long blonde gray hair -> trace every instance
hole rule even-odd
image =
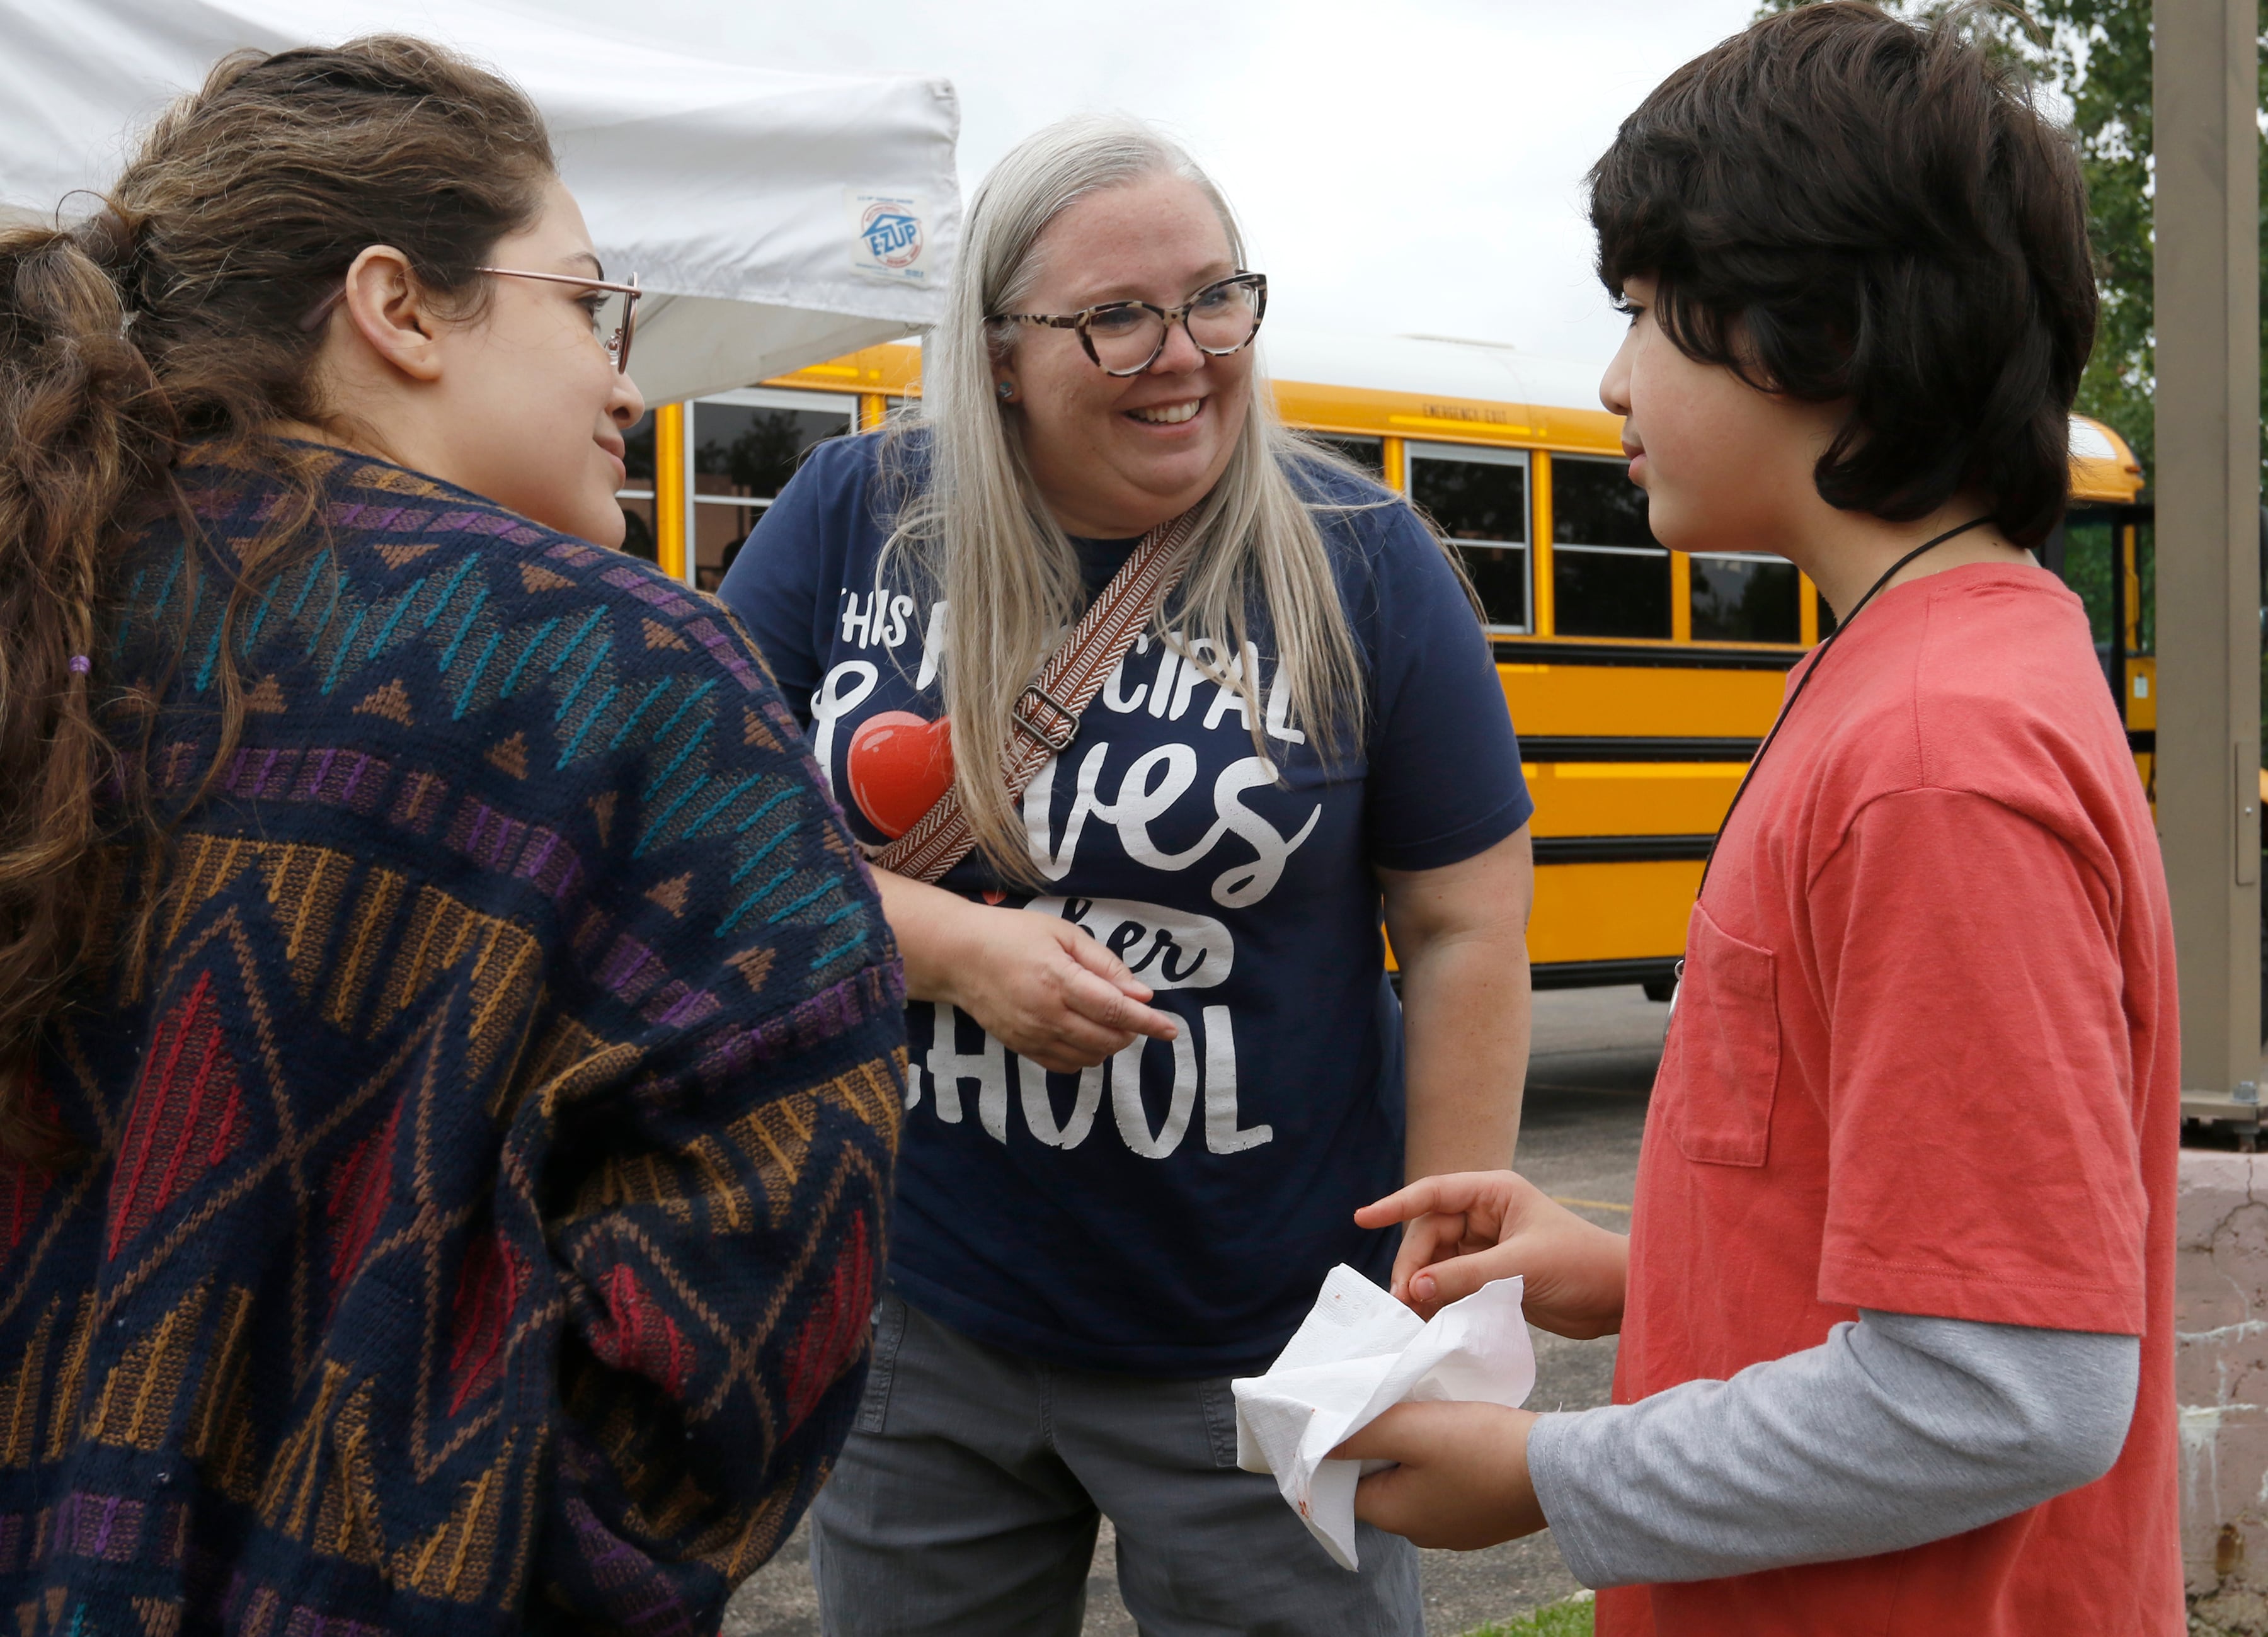
[[[1224,195],[1184,150],[1144,123],[1120,116],[1075,116],[1028,136],[993,167],[971,202],[944,319],[924,342],[923,400],[897,429],[926,434],[926,471],[903,488],[882,562],[909,564],[946,600],[949,630],[940,666],[953,741],[955,785],[980,850],[1006,877],[1036,885],[1023,824],[1005,790],[998,766],[1017,699],[1086,601],[1075,547],[1037,491],[1012,420],[994,395],[993,363],[1013,345],[1014,325],[988,323],[988,315],[1019,310],[1039,276],[1042,235],[1062,211],[1087,196],[1164,173],[1200,187],[1219,214],[1234,264],[1244,266],[1243,237]],[[1150,619],[1166,642],[1215,682],[1241,694],[1256,753],[1267,757],[1261,680],[1247,637],[1251,607],[1264,605],[1273,642],[1274,686],[1288,697],[1288,713],[1327,759],[1359,738],[1366,709],[1360,663],[1314,512],[1344,508],[1301,497],[1286,467],[1292,459],[1339,464],[1282,425],[1265,375],[1256,362],[1246,417],[1224,474],[1198,506],[1189,564],[1168,608],[1161,597]]]

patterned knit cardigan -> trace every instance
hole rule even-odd
[[[774,1552],[824,1478],[859,1393],[904,1081],[900,973],[877,900],[768,673],[731,615],[643,563],[544,530],[468,493],[372,460],[328,458],[328,527],[247,604],[231,637],[247,699],[242,740],[174,840],[164,902],[138,965],[117,935],[43,1064],[40,1096],[91,1157],[60,1171],[0,1162],[0,1611],[6,1632],[324,1637],[519,1631],[714,1632],[730,1589]],[[216,748],[224,567],[276,510],[275,479],[203,466],[202,548],[155,525],[126,562],[134,623],[94,663],[97,683],[162,685],[168,710],[151,773],[160,792],[195,789]],[[122,932],[139,892],[127,886],[101,923]]]

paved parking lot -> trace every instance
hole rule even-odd
[[[1536,999],[1536,1024],[1518,1164],[1529,1178],[1557,1197],[1592,1202],[1577,1208],[1601,1222],[1626,1227],[1646,1094],[1657,1062],[1668,1010],[1631,988],[1544,994]],[[1545,1536],[1474,1553],[1426,1552],[1424,1567],[1428,1637],[1451,1637],[1567,1595],[1577,1589]],[[804,1531],[799,1529],[781,1553],[743,1588],[725,1621],[727,1637],[816,1637],[819,1629],[806,1557]],[[1613,1366],[1613,1341],[1572,1343],[1537,1332],[1538,1377],[1531,1407],[1584,1407],[1607,1400]],[[1086,1637],[1136,1637],[1136,1626],[1116,1596],[1111,1532],[1106,1519],[1090,1575]]]

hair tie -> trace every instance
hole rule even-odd
[[[82,654],[70,656],[69,662],[69,670],[75,674],[84,675],[91,672],[91,661],[88,656]]]

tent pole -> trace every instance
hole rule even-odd
[[[2190,1112],[2256,1121],[2261,1053],[2259,1002],[2259,368],[2257,0],[2154,0],[2157,619],[2159,622],[2158,817],[2178,945],[2183,1101]]]

